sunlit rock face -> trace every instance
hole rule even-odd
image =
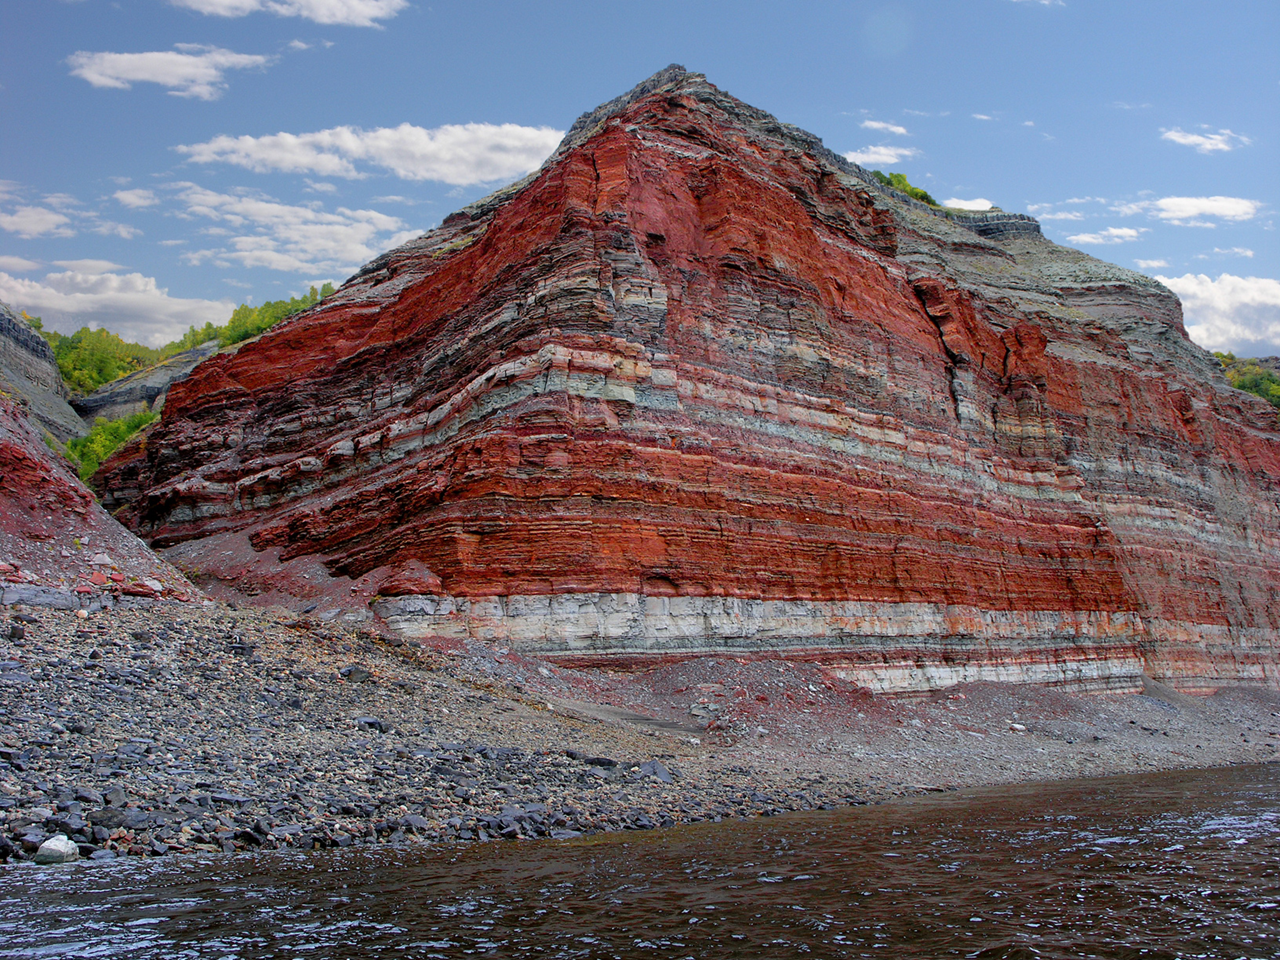
[[[1156,281],[1047,242],[1031,218],[997,213],[944,216],[881,187],[812,137],[732,98],[698,75],[671,68],[582,119],[539,173],[447,219],[441,228],[372,262],[329,299],[232,355],[215,356],[171,388],[160,424],[99,474],[106,498],[137,531],[202,571],[309,593],[319,572],[408,635],[474,636],[564,661],[635,663],[708,652],[809,657],[877,690],[921,690],[974,679],[1063,683],[1102,689],[1132,689],[1144,671],[1193,690],[1238,677],[1276,682],[1280,615],[1280,437],[1271,407],[1227,386],[1215,361],[1185,337],[1178,300]]]

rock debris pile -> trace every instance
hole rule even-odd
[[[1280,695],[1242,686],[1203,701],[1153,686],[1148,696],[1090,696],[988,684],[972,685],[920,700],[898,700],[822,683],[814,665],[715,659],[663,666],[643,674],[567,670],[481,645],[434,648],[273,611],[248,611],[211,603],[154,602],[81,616],[71,611],[14,607],[0,629],[0,856],[16,859],[148,855],[425,841],[553,838],[873,801],[971,784],[1275,759]]]

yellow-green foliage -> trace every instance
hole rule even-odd
[[[187,334],[179,340],[165,346],[161,351],[164,356],[169,356],[195,347],[212,340],[217,340],[224,346],[244,341],[267,331],[284,318],[309,308],[335,291],[331,283],[325,283],[318,292],[314,285],[302,297],[267,302],[258,307],[242,304],[236,308],[226,325],[218,326],[207,322],[203,328],[190,327]]]
[[[1280,409],[1280,377],[1272,371],[1262,367],[1255,360],[1238,358],[1232,353],[1219,353],[1215,352],[1214,356],[1222,362],[1228,382],[1234,387],[1252,393],[1269,401],[1274,406]]]
[[[106,383],[156,363],[161,359],[161,352],[139,344],[128,342],[105,330],[93,330],[85,326],[70,336],[43,329],[41,319],[28,317],[24,312],[23,317],[51,344],[63,381],[74,390],[87,393]]]
[[[939,206],[938,202],[927,192],[910,184],[905,175],[901,173],[891,173],[887,175],[878,170],[874,170],[870,173],[882,183],[895,189],[914,199],[932,206]]]
[[[86,482],[110,454],[142,428],[158,419],[160,414],[144,411],[112,422],[102,417],[97,418],[95,425],[87,436],[69,441],[66,450],[69,457],[77,466],[80,477]]]
[[[50,343],[64,382],[75,391],[88,393],[107,383],[157,363],[166,358],[215,339],[224,345],[237,343],[264,332],[286,317],[310,307],[335,291],[332,283],[325,283],[319,291],[313,286],[301,297],[267,302],[256,308],[243,304],[236,308],[226,325],[207,323],[201,328],[191,327],[182,338],[157,349],[125,341],[113,333],[84,327],[70,336],[43,329],[41,318],[22,314],[25,320]]]

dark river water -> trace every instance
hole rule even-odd
[[[597,958],[936,957],[1274,958],[1280,955],[1280,767],[1275,765],[976,791],[882,806],[554,842],[506,843],[441,850],[416,848],[135,860],[44,868],[25,865],[0,868],[0,957],[252,958],[407,957]]]

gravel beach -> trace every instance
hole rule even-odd
[[[430,647],[277,609],[238,608],[222,602],[137,601],[89,614],[19,605],[0,610],[0,859],[30,859],[45,840],[62,832],[91,858],[420,841],[441,842],[568,836],[867,802],[971,786],[1270,761],[1280,758],[1280,691],[1230,686],[1209,697],[1190,697],[1151,682],[1141,695],[1080,694],[1038,687],[972,684],[905,699],[871,694],[805,663],[708,657],[661,666],[643,673],[566,670],[483,644]]]

